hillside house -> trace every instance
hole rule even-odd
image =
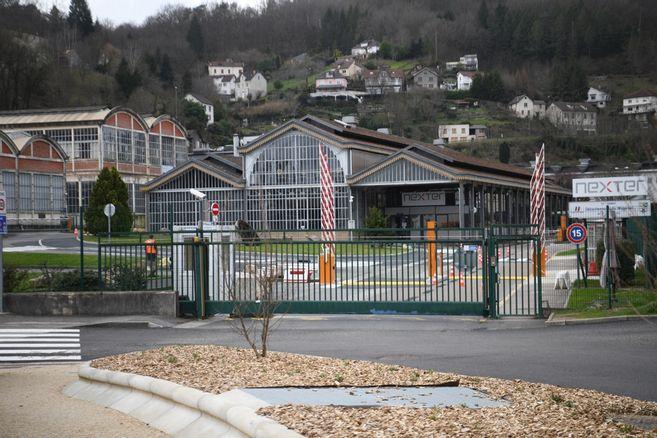
[[[457,74],[457,90],[470,90],[473,80],[477,73],[473,71],[459,71]]]
[[[380,43],[373,39],[369,39],[361,42],[355,46],[351,50],[351,55],[357,57],[363,58],[367,58],[371,55],[375,55],[380,49]]]
[[[446,70],[455,70],[478,71],[478,58],[476,54],[468,54],[460,57],[459,61],[446,62],[445,64]]]
[[[339,72],[335,70],[327,72],[317,77],[315,81],[315,85],[316,91],[346,91],[348,84],[346,77]]]
[[[587,94],[587,102],[599,108],[603,108],[607,106],[607,102],[611,101],[611,95],[605,91],[592,87],[590,87]]]
[[[237,77],[243,74],[244,70],[244,64],[240,62],[235,62],[229,59],[223,61],[216,61],[208,63],[208,75],[211,77],[220,77],[226,75],[231,75]]]
[[[241,100],[245,101],[250,100],[254,100],[267,95],[267,79],[259,72],[253,70],[241,75],[237,80],[235,86],[235,100]]]
[[[352,79],[358,78],[361,76],[363,69],[353,58],[347,58],[340,60],[335,63],[334,70],[338,72],[343,76],[347,78]]]
[[[648,120],[648,116],[657,112],[657,93],[645,90],[641,90],[624,97],[622,113],[630,118],[638,121],[647,122]]]
[[[545,102],[541,100],[534,100],[525,95],[521,95],[515,97],[509,104],[509,110],[513,112],[518,118],[542,118],[545,116],[546,108]]]
[[[485,139],[487,138],[487,127],[483,125],[455,124],[450,125],[439,125],[439,138],[447,143],[451,143],[473,141]]]
[[[188,93],[184,98],[185,100],[196,103],[200,105],[204,108],[207,119],[207,125],[214,123],[214,108],[213,103],[206,98],[197,94],[192,93]]]
[[[430,67],[421,66],[417,66],[411,71],[410,75],[412,86],[413,88],[424,89],[431,89],[435,90],[439,89],[440,85],[440,75],[437,69]]]
[[[363,74],[366,92],[371,95],[379,95],[389,93],[398,93],[404,91],[404,82],[405,76],[402,70],[377,69],[379,70],[364,70]]]
[[[558,102],[553,102],[546,111],[546,115],[551,124],[558,128],[568,132],[574,133],[578,132],[595,133],[597,125],[597,112],[595,107],[588,103]]]

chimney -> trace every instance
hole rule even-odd
[[[239,134],[234,134],[233,137],[233,156],[238,157],[239,157],[239,153],[240,139],[238,135]]]

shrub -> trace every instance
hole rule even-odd
[[[147,285],[147,270],[142,266],[135,266],[117,265],[112,268],[110,274],[111,288],[115,290],[124,291],[137,291],[146,289]]]
[[[622,283],[627,284],[633,280],[635,273],[634,269],[635,259],[635,247],[633,241],[626,239],[619,239],[616,244],[618,260],[619,260],[619,276]]]
[[[80,271],[78,270],[55,272],[44,269],[42,277],[39,284],[39,288],[51,291],[94,291],[98,289],[97,273],[93,271],[85,271],[82,280],[82,287],[81,289]]]
[[[634,244],[631,240],[623,239],[618,239],[616,243],[617,255],[619,263],[619,277],[622,282],[626,284],[634,279],[635,248]],[[604,240],[598,240],[596,247],[596,256],[595,258],[598,269],[602,269],[602,261],[604,254]]]
[[[29,275],[27,270],[10,267],[4,268],[3,277],[4,281],[3,285],[6,292],[18,292],[26,290],[29,288]]]

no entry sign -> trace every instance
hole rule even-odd
[[[574,244],[581,244],[586,240],[587,236],[587,231],[586,227],[582,224],[578,223],[572,223],[567,229],[567,237],[570,242]]]
[[[220,211],[219,206],[220,205],[216,202],[213,202],[211,206],[211,212],[213,216],[218,216]]]

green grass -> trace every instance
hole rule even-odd
[[[597,280],[588,281],[591,287],[578,287],[582,281],[575,282],[573,291],[569,300],[567,309],[557,311],[558,316],[570,318],[590,318],[610,316],[639,315],[648,315],[657,314],[657,292],[653,290],[639,289],[635,287],[621,288],[616,292],[611,309],[607,309],[608,297],[607,290],[597,286]],[[641,282],[642,278],[636,278],[634,284]]]
[[[45,265],[52,268],[62,268],[79,269],[80,265],[80,256],[76,254],[60,254],[46,253],[24,252],[6,252],[2,254],[5,267],[20,268],[41,268]],[[98,260],[97,255],[85,255],[84,258],[85,267],[97,266]]]
[[[265,243],[253,246],[243,245],[238,245],[238,250],[244,252],[267,253],[298,255],[320,255],[322,252],[322,245],[317,243],[273,243],[269,244]],[[346,243],[342,244],[336,244],[336,255],[387,255],[404,253],[408,249],[403,245],[395,244],[391,245],[379,246]]]
[[[556,253],[555,256],[569,256],[576,255],[577,253],[577,249],[575,248],[571,249],[562,251]],[[582,253],[583,253],[584,249],[583,247],[578,250]]]
[[[171,243],[171,238],[169,233],[121,233],[121,234],[112,236],[110,241],[106,235],[90,236],[85,236],[85,241],[98,243],[99,242],[105,244],[109,243],[124,244],[143,244],[149,237],[152,234],[157,243]]]

